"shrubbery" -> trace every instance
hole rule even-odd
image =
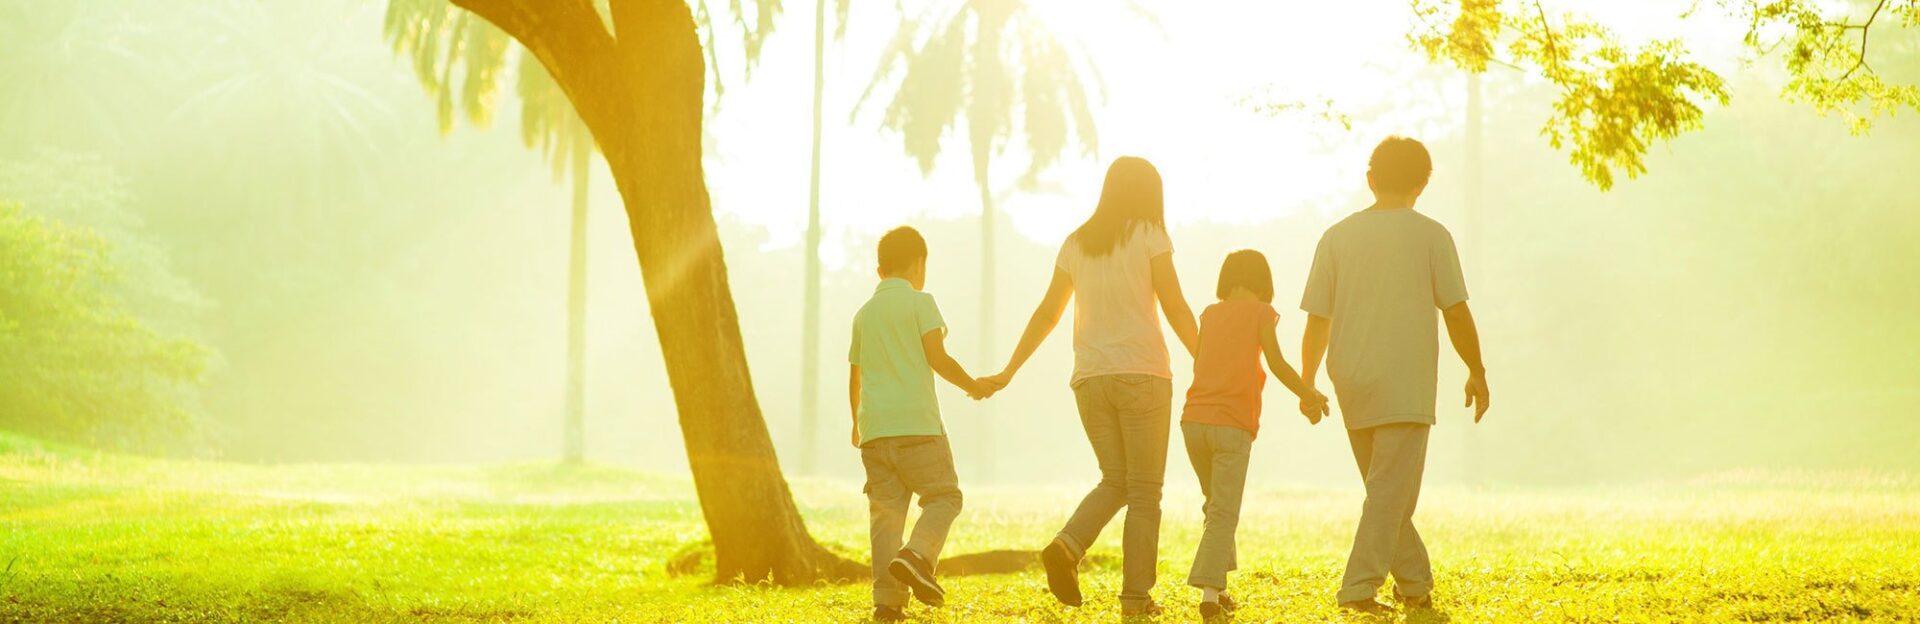
[[[0,204],[0,428],[94,446],[145,449],[175,445],[198,435],[193,403],[209,357],[206,349],[195,342],[161,335],[131,312],[115,288],[123,269],[115,265],[106,241],[92,232],[34,216],[18,205]]]

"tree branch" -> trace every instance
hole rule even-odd
[[[1839,77],[1835,82],[1845,82],[1858,70],[1866,66],[1869,72],[1873,71],[1866,63],[1870,31],[1871,27],[1887,4],[1887,0],[1879,0],[1866,22],[1858,26],[1861,32],[1861,41],[1856,63]],[[1845,26],[1846,30],[1853,27]]]
[[[536,57],[563,90],[570,93],[587,86],[588,82],[583,74],[595,67],[601,51],[614,44],[591,0],[450,0],[453,4],[486,20],[503,30]]]

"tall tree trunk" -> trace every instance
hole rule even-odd
[[[718,581],[802,585],[824,580],[844,581],[864,576],[866,567],[830,553],[810,536],[783,475],[753,388],[701,159],[706,68],[692,13],[685,0],[622,0],[610,3],[611,33],[593,3],[585,0],[451,0],[505,30],[528,49],[560,84],[606,157],[625,208],[701,508],[712,541]]]
[[[567,325],[567,366],[564,437],[564,460],[570,464],[584,461],[584,421],[585,329],[587,274],[587,220],[589,168],[593,141],[583,126],[576,129],[571,158],[573,184]]]
[[[496,23],[523,42],[559,81],[605,154],[626,210],[653,321],[675,401],[694,484],[713,545],[718,581],[796,585],[861,577],[865,568],[825,550],[809,535],[783,475],[755,395],[703,171],[702,135],[705,62],[691,11],[684,0],[626,0],[610,5],[616,41],[587,2],[526,3],[510,0],[454,0]]]
[[[800,445],[802,474],[814,473],[816,464],[818,421],[818,394],[820,357],[821,271],[819,252],[822,237],[820,198],[822,159],[824,70],[825,0],[817,0],[814,30],[814,78],[813,91],[811,165],[808,221],[805,246],[805,285],[800,368],[801,372],[800,413],[801,440]]]
[[[991,133],[982,138],[977,131],[973,143],[973,161],[976,185],[979,191],[982,210],[981,225],[981,260],[980,325],[975,331],[979,334],[979,358],[975,366],[992,366],[995,356],[996,292],[997,288],[996,213],[989,177]],[[995,471],[993,404],[987,401],[975,401],[975,409],[977,414],[975,459],[981,480],[992,481]]]
[[[1484,119],[1481,74],[1470,72],[1467,77],[1467,94],[1465,132],[1465,177],[1464,226],[1467,274],[1470,280],[1484,269],[1479,262],[1484,214],[1484,188],[1483,184],[1484,154]],[[1480,483],[1483,478],[1481,435],[1467,435],[1464,472],[1469,483]]]

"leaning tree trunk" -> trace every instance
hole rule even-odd
[[[810,537],[785,481],[754,392],[702,167],[702,133],[705,66],[693,16],[684,0],[626,0],[611,4],[616,38],[606,31],[590,2],[571,0],[455,0],[456,4],[484,16],[523,43],[558,80],[605,154],[626,208],[652,316],[675,401],[695,487],[714,548],[718,580],[792,585],[856,578],[865,568],[828,552]]]

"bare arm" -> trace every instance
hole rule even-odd
[[[1325,317],[1310,314],[1302,337],[1302,375],[1304,383],[1310,387],[1315,386],[1317,375],[1328,348],[1330,334],[1331,320]]]
[[[1062,318],[1066,307],[1074,295],[1074,287],[1071,277],[1064,271],[1056,268],[1048,289],[1033,314],[1005,368],[1000,373],[985,379],[991,384],[1004,387],[1044,341]]]
[[[1452,345],[1469,371],[1469,379],[1465,388],[1466,398],[1465,407],[1475,407],[1475,423],[1479,422],[1488,408],[1490,394],[1486,381],[1477,329],[1470,309],[1467,303],[1463,301],[1443,310],[1443,317]]]
[[[1264,355],[1269,369],[1281,383],[1301,399],[1313,398],[1318,393],[1300,377],[1292,366],[1286,362],[1279,346],[1275,327],[1271,325],[1263,325],[1260,330],[1260,339]]]
[[[1172,253],[1163,253],[1151,259],[1150,264],[1153,287],[1167,322],[1190,355],[1197,355],[1198,341],[1198,327],[1188,302],[1184,297],[1172,260]]]
[[[850,413],[852,417],[852,443],[855,447],[859,447],[861,438],[859,428],[858,418],[861,388],[860,379],[860,370],[858,365],[850,365],[849,386]]]
[[[936,329],[922,335],[922,342],[927,361],[932,370],[941,377],[964,391],[971,397],[978,399],[992,393],[984,385],[968,374],[960,364],[950,356],[944,347],[945,330]]]

